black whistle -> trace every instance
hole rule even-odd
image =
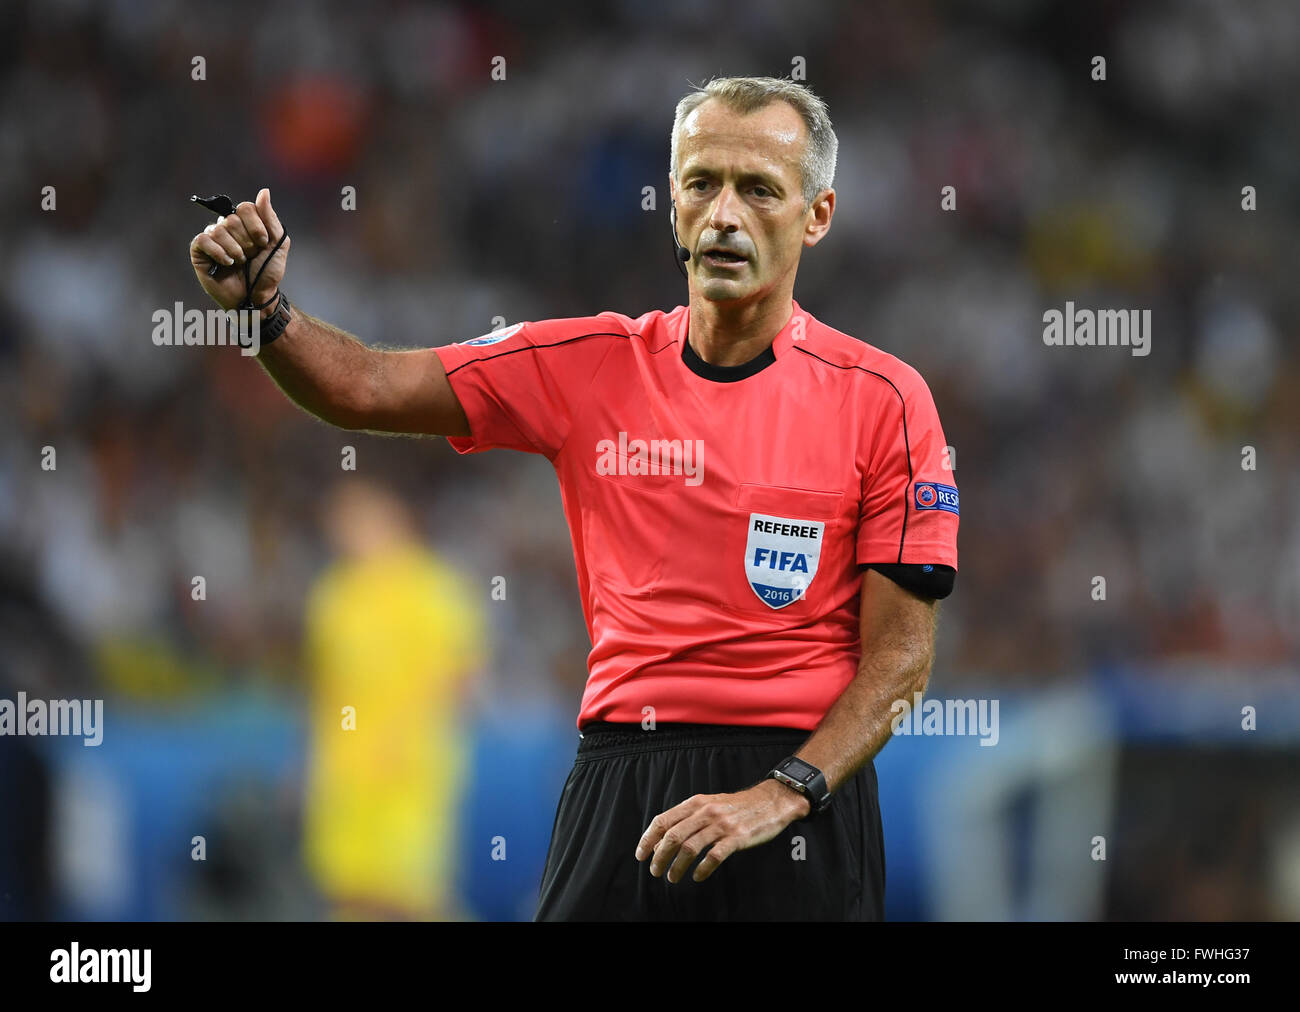
[[[235,213],[235,205],[229,196],[225,194],[218,194],[204,198],[193,194],[190,200],[223,217]],[[208,273],[210,277],[214,277],[222,265],[214,263]]]

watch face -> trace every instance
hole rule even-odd
[[[782,768],[782,772],[802,783],[806,783],[815,776],[816,770],[811,765],[796,758],[791,758]]]

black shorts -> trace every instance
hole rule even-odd
[[[875,768],[870,760],[835,793],[828,809],[812,820],[797,820],[768,842],[731,854],[703,883],[692,880],[693,864],[676,884],[649,874],[650,856],[638,863],[634,849],[652,818],[696,794],[732,793],[752,786],[782,759],[797,750],[811,735],[806,730],[695,724],[663,724],[648,732],[636,724],[586,724],[557,808],[535,921],[712,921],[883,920],[885,864]]]

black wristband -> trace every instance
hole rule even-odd
[[[261,322],[259,330],[259,341],[260,347],[264,347],[283,334],[292,318],[291,305],[282,290],[278,290],[278,304],[273,314]]]

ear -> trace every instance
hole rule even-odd
[[[676,180],[671,172],[668,177],[669,181],[669,190],[671,203],[675,204],[677,189]]]
[[[830,228],[835,206],[835,190],[827,189],[818,194],[809,208],[807,215],[803,245],[810,248],[820,242]]]

